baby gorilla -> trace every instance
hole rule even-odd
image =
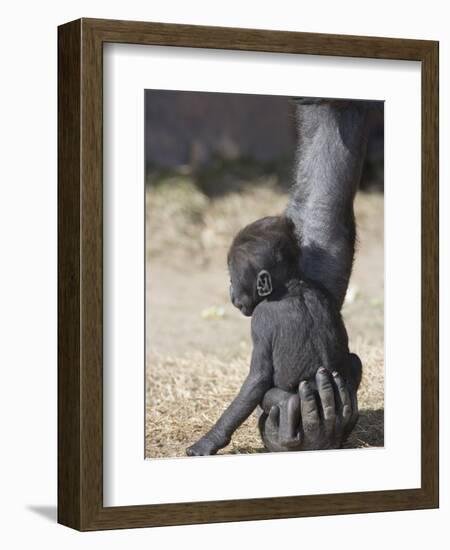
[[[252,316],[251,329],[253,348],[249,373],[238,394],[209,432],[186,451],[189,456],[214,454],[229,443],[234,432],[260,403],[268,414],[274,403],[280,401],[285,393],[287,399],[297,392],[300,381],[308,380],[314,381],[318,370],[323,374],[327,370],[345,376],[349,355],[347,333],[339,312],[330,297],[325,290],[303,279],[300,269],[301,260],[292,222],[284,216],[263,218],[245,227],[235,237],[228,255],[228,266],[231,280],[230,297],[233,304],[246,316]],[[295,401],[291,399],[292,406],[288,412],[291,416],[291,423],[298,425],[299,413],[296,409]]]

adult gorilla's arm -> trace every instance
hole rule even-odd
[[[368,102],[359,101],[298,99],[296,103],[296,116],[298,131],[298,139],[295,181],[285,215],[293,221],[300,248],[300,268],[303,277],[318,284],[328,292],[340,311],[344,301],[352,269],[356,236],[353,206],[355,193],[359,185],[367,141],[367,118]],[[279,397],[272,410],[261,414],[259,425],[264,442],[270,450],[299,450],[332,448],[339,447],[354,427],[358,414],[356,393],[361,376],[361,364],[358,357],[350,353],[349,368],[345,380],[339,376],[330,381],[325,373],[319,371],[316,381],[320,403],[315,402],[312,389],[308,384],[301,384],[298,393],[287,401]],[[342,398],[341,403],[333,401],[333,392],[341,397],[346,397],[346,414],[350,410],[348,418],[343,416]],[[318,413],[318,408],[329,411],[330,419]],[[339,388],[337,394],[332,387],[333,384]],[[327,429],[327,424],[333,426],[333,430]]]
[[[296,113],[298,136],[295,183],[292,188],[286,214],[293,222],[300,247],[301,271],[304,277],[323,286],[335,300],[339,311],[343,304],[352,268],[355,245],[355,224],[353,206],[354,197],[360,181],[367,140],[367,116],[368,102],[337,100],[309,100],[301,99],[296,101]]]

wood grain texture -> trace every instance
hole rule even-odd
[[[438,506],[438,44],[431,41],[333,35],[89,19],[83,19],[59,27],[58,37],[58,278],[58,522],[80,530],[89,530],[234,521],[431,508]],[[103,312],[102,120],[102,46],[106,42],[287,53],[421,61],[422,65],[422,484],[420,489],[175,504],[103,508],[103,438],[102,347]]]
[[[80,183],[81,151],[79,146],[81,129],[80,119],[81,107],[80,86],[81,78],[81,21],[59,28],[58,37],[58,522],[80,528],[80,512],[82,505],[79,482],[81,451],[79,436],[82,412],[80,400],[80,269]]]
[[[439,350],[439,175],[439,60],[438,43],[433,43],[428,49],[422,63],[422,218],[422,343],[422,367],[421,371],[422,391],[421,429],[422,433],[422,487],[437,506],[439,498]]]

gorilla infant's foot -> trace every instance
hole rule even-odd
[[[268,414],[263,412],[259,420],[259,430],[265,446],[268,451],[274,452],[300,450],[302,444],[300,431],[300,402],[298,394],[289,394],[285,392],[289,397],[284,399],[278,404],[272,406]]]
[[[205,456],[212,455],[216,454],[218,450],[222,448],[222,447],[226,445],[219,445],[210,439],[206,437],[202,437],[198,442],[191,446],[186,449],[186,454],[189,456]]]

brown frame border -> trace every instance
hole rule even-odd
[[[418,40],[349,36],[91,19],[80,19],[58,27],[58,522],[82,531],[91,530],[172,525],[433,508],[438,507],[438,135],[438,42]],[[419,489],[206,502],[117,507],[103,507],[102,370],[102,113],[102,44],[108,42],[337,56],[420,61],[422,65],[422,412],[422,483]]]

